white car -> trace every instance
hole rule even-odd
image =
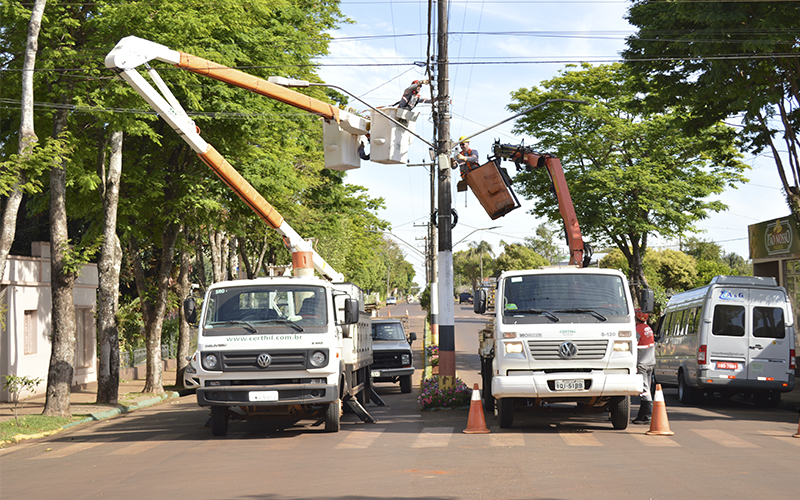
[[[386,301],[386,305],[395,305],[397,304],[397,300],[396,297],[387,297]]]

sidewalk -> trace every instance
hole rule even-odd
[[[118,405],[96,404],[96,385],[71,393],[70,400],[70,409],[73,417],[82,417],[64,426],[66,428],[88,422],[106,419],[141,408],[154,405],[166,400],[179,397],[182,393],[165,389],[164,394],[148,394],[142,393],[145,384],[145,380],[120,381],[118,396]],[[43,412],[46,396],[42,393],[20,401],[17,407],[17,416],[32,415],[39,415]],[[0,403],[0,422],[5,422],[14,419],[14,402],[9,403]],[[175,380],[175,370],[163,372],[163,380],[170,383]]]

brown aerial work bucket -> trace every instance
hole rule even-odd
[[[505,169],[499,168],[494,161],[490,161],[477,168],[466,173],[466,182],[492,220],[502,217],[511,211],[521,207],[511,187],[511,181]]]

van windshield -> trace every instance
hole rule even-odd
[[[399,341],[406,340],[405,334],[402,325],[399,323],[373,323],[372,328],[372,337],[374,340],[395,341]]]
[[[302,331],[311,333],[324,331],[327,324],[327,302],[324,287],[308,286],[285,286],[245,286],[215,289],[211,291],[205,307],[204,328],[206,335],[231,335],[231,329],[238,330],[235,334],[252,334],[274,328],[290,329],[297,332]]]
[[[625,290],[626,284],[619,276],[576,273],[512,276],[505,280],[503,311],[503,323],[520,323],[589,322],[595,323],[608,321],[613,322],[625,321],[629,310]]]

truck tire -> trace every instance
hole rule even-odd
[[[688,405],[693,403],[696,399],[696,390],[688,385],[686,381],[684,376],[683,371],[679,371],[678,376],[678,398],[680,403]]]
[[[224,436],[227,434],[228,426],[228,408],[224,406],[211,406],[211,424],[212,434],[215,436]]]
[[[496,400],[498,415],[498,423],[501,429],[512,428],[513,420],[514,398],[503,398]]]
[[[630,420],[630,396],[617,396],[611,398],[609,405],[612,425],[615,430],[622,430],[626,429]]]
[[[492,360],[482,358],[481,363],[482,391],[484,402],[484,406],[486,410],[493,412],[495,404],[495,400],[492,394],[491,384],[492,382]]]
[[[334,403],[329,403],[326,409],[325,420],[325,432],[339,432],[340,428],[341,408],[341,399],[337,399]]]
[[[401,393],[410,393],[412,390],[412,376],[410,375],[400,376],[399,382],[400,382]]]

